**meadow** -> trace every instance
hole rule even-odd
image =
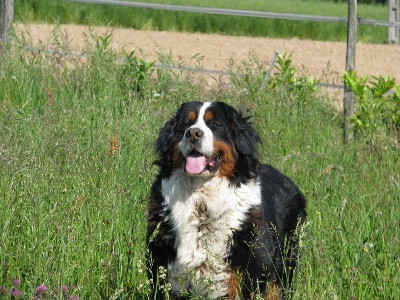
[[[263,161],[271,164],[291,177],[300,187],[308,199],[308,219],[301,238],[301,255],[299,267],[296,272],[292,299],[396,299],[400,292],[400,246],[399,225],[400,175],[399,138],[394,128],[391,132],[361,133],[349,144],[343,144],[342,115],[333,109],[330,98],[303,74],[288,73],[280,66],[268,82],[264,82],[264,67],[252,53],[247,61],[230,63],[231,76],[214,78],[212,86],[205,86],[205,77],[210,75],[187,69],[155,68],[152,63],[136,58],[135,53],[115,53],[108,48],[110,36],[99,36],[93,31],[82,50],[86,56],[66,56],[32,49],[29,34],[14,37],[9,45],[0,45],[0,299],[146,299],[149,287],[145,267],[145,214],[150,185],[157,171],[154,161],[153,144],[162,125],[182,103],[194,99],[225,101],[253,117],[253,123],[263,140],[260,152]],[[69,49],[61,33],[55,26],[53,48]],[[176,64],[165,54],[160,54],[160,61],[165,64]],[[201,59],[193,65],[201,67]]]
[[[230,35],[259,36],[286,38],[297,37],[301,39],[306,39],[336,41],[346,41],[347,27],[345,23],[328,23],[256,18],[167,11],[124,7],[118,6],[75,3],[65,1],[43,0],[21,0],[15,2],[15,21],[26,23],[37,22],[53,23],[55,20],[62,23],[88,24],[88,18],[93,25],[102,25],[106,22],[115,27],[119,26],[138,29],[214,33]],[[347,18],[347,2],[341,3],[311,0],[298,1],[294,0],[275,1],[271,0],[243,1],[217,0],[195,0],[190,2],[179,0],[147,0],[141,2],[150,2],[168,4],[223,8],[297,14],[343,17]],[[359,42],[378,43],[387,43],[387,27],[362,25],[358,27],[358,38]],[[361,18],[386,21],[388,17],[387,7],[380,5],[369,5],[359,3],[358,8],[358,14]]]

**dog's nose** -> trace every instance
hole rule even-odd
[[[197,128],[189,128],[186,132],[185,134],[186,138],[189,142],[193,144],[197,142],[204,136],[204,132],[201,129]]]

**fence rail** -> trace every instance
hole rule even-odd
[[[232,72],[221,70],[202,68],[170,64],[164,64],[159,62],[155,62],[154,67],[162,69],[171,69],[211,74],[226,76],[232,75]],[[29,48],[29,50],[39,53],[43,53],[47,55],[58,55],[68,57],[89,58],[93,55],[91,53],[81,52],[74,52],[66,51],[58,49],[46,49],[34,47],[35,48]],[[318,86],[327,88],[340,89],[344,89],[344,84],[339,84],[318,82]],[[266,74],[270,75],[274,66],[275,66],[276,56],[280,53],[275,52],[269,64]],[[126,58],[119,57],[115,59],[117,63],[124,63]],[[246,76],[246,74],[242,73],[235,73],[236,76]],[[264,80],[264,84],[267,81],[268,77],[267,75]]]
[[[322,16],[315,15],[293,14],[285,13],[265,12],[246,10],[241,10],[227,9],[192,6],[173,5],[153,3],[135,2],[124,1],[104,0],[66,0],[64,1],[92,4],[98,4],[130,7],[154,9],[159,10],[164,10],[210,14],[228,15],[235,16],[252,17],[265,18],[278,19],[302,21],[324,22],[339,23],[347,23],[347,18],[342,17]],[[358,16],[357,21],[357,25],[365,25],[382,26],[400,28],[400,22],[390,22],[378,20],[364,19]]]

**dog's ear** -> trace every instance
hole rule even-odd
[[[232,107],[228,106],[228,116],[231,128],[236,149],[238,153],[256,158],[258,157],[258,150],[257,146],[261,141],[260,137],[252,126],[250,120],[249,122],[250,117],[244,117],[243,114]]]
[[[163,157],[169,153],[172,141],[174,137],[175,130],[176,120],[175,118],[170,118],[164,125],[161,129],[158,137],[156,141],[155,148],[157,154]]]

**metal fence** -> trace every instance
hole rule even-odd
[[[256,11],[227,9],[204,7],[163,4],[139,2],[122,1],[108,0],[65,0],[69,2],[76,2],[92,4],[98,4],[142,8],[186,12],[191,12],[209,14],[213,14],[238,16],[279,19],[303,21],[324,22],[347,23],[347,18],[340,17],[322,16],[314,15],[294,14]],[[382,26],[400,28],[400,22],[391,22],[378,20],[364,19],[359,17],[357,21],[358,25],[365,25]]]

